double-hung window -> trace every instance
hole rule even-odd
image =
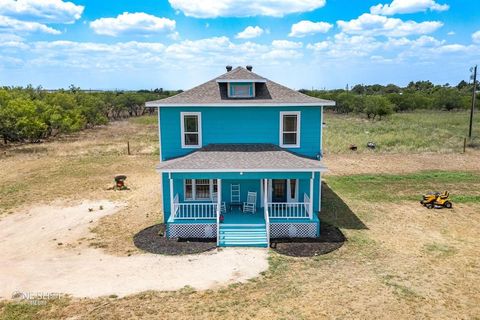
[[[181,136],[182,148],[199,148],[202,146],[201,125],[201,112],[181,112]]]
[[[300,112],[295,111],[293,112],[280,112],[280,134],[279,138],[281,147],[290,148],[296,148],[300,147]]]
[[[184,196],[185,200],[212,200],[212,192],[217,192],[217,179],[184,179]]]

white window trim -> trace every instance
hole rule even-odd
[[[208,179],[209,181],[210,198],[203,198],[197,199],[196,196],[196,180],[198,179],[184,179],[183,182],[183,188],[184,194],[183,192],[184,200],[185,202],[194,201],[212,201],[213,199],[212,194],[213,196],[214,186],[214,180],[216,179]],[[186,198],[186,180],[192,180],[192,198]],[[199,180],[203,180],[205,179],[201,179]]]
[[[181,142],[182,148],[201,148],[202,146],[202,127],[201,112],[182,112],[180,113],[181,133]],[[198,144],[196,145],[186,145],[185,142],[185,131],[184,120],[185,116],[197,116],[198,122]]]
[[[279,143],[280,147],[285,148],[300,148],[300,139],[301,117],[301,112],[299,111],[281,111],[280,114],[280,124],[279,139]],[[283,141],[283,132],[284,134],[283,125],[283,117],[285,116],[289,116],[293,115],[297,116],[297,130],[296,143],[294,144],[284,144]]]
[[[230,94],[231,90],[231,86],[232,84],[234,85],[239,83],[240,82],[236,82],[234,83],[228,82],[227,85],[227,96],[230,98],[254,98],[256,95],[255,87],[255,83],[254,82],[250,83],[250,82],[247,83],[252,85],[252,91],[253,95],[251,97],[250,95],[246,96],[242,96],[232,95]]]

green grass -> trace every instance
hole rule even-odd
[[[428,253],[435,256],[442,257],[448,257],[453,255],[457,253],[457,249],[452,246],[444,244],[437,243],[433,242],[435,243],[426,244],[424,247],[427,253]]]
[[[351,143],[358,146],[358,152],[364,152],[369,151],[366,147],[367,142],[372,141],[377,145],[376,151],[385,152],[459,152],[463,150],[463,140],[468,133],[469,114],[467,111],[457,112],[431,111],[420,111],[409,113],[397,113],[379,121],[368,120],[364,115],[342,115],[325,112],[324,119],[327,125],[324,130],[324,152],[329,153],[344,153],[351,152],[348,147]],[[474,120],[474,129],[473,136],[475,141],[480,140],[480,116],[477,115]]]
[[[401,284],[394,280],[399,277],[396,277],[392,275],[387,275],[383,277],[383,281],[386,286],[390,287],[393,291],[399,298],[407,299],[423,298],[413,290],[405,285]]]
[[[2,303],[0,306],[0,319],[5,320],[21,320],[40,319],[38,313],[40,310],[45,308],[45,306],[26,304],[28,303]]]
[[[145,125],[157,125],[158,123],[158,119],[157,115],[145,115],[143,116],[130,118],[129,120],[131,123]]]
[[[422,171],[422,172],[399,175],[400,174],[366,174],[347,176],[327,176],[328,185],[339,194],[348,198],[372,202],[394,202],[416,200],[420,200],[422,194],[432,191],[441,191],[448,190],[451,195],[451,200],[455,203],[465,203],[480,202],[480,174],[471,172],[431,171]]]

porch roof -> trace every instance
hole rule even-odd
[[[158,170],[164,172],[287,172],[317,172],[327,170],[322,165],[320,161],[298,155],[272,144],[210,144],[191,153],[182,157],[177,158],[162,162],[157,167]]]

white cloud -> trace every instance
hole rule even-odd
[[[38,32],[53,34],[60,34],[61,32],[57,30],[40,23],[36,22],[23,21],[8,17],[0,15],[0,31],[27,33]]]
[[[456,34],[454,31],[451,31],[447,33],[447,35],[452,36]]]
[[[439,4],[434,0],[394,0],[389,4],[379,4],[370,8],[370,12],[373,14],[389,15],[400,14],[404,14],[420,12],[424,12],[428,10],[435,11],[445,11],[449,9],[449,6],[446,4]]]
[[[299,22],[292,25],[291,30],[289,34],[290,37],[303,37],[314,34],[319,33],[325,33],[329,31],[333,26],[332,24],[324,22],[315,22],[304,20]]]
[[[445,45],[440,47],[435,50],[438,50],[439,52],[452,53],[466,51],[467,51],[471,48],[468,46],[467,46],[459,44],[448,44],[450,45]]]
[[[435,21],[416,22],[411,20],[406,21],[396,18],[390,18],[372,14],[366,13],[355,19],[349,21],[337,20],[337,25],[341,28],[343,32],[351,34],[357,34],[377,36],[382,35],[392,37],[400,37],[414,35],[428,34],[433,32],[443,26],[443,22]]]
[[[472,41],[475,43],[479,43],[480,45],[480,30],[477,31],[472,34]]]
[[[23,38],[17,35],[9,34],[0,34],[0,48],[11,48],[24,49],[28,48],[28,46]]]
[[[266,16],[282,17],[288,14],[306,12],[320,8],[325,5],[326,0],[255,0],[257,1],[248,0],[169,0],[169,2],[174,9],[183,12],[186,16],[190,16],[198,18],[233,17]]]
[[[167,32],[174,33],[176,22],[173,20],[158,17],[144,13],[131,13],[125,12],[119,15],[115,18],[101,18],[90,22],[90,27],[98,34],[112,36],[116,36],[128,34],[133,35],[148,35],[156,33],[163,33]]]
[[[60,23],[67,24],[72,23],[79,19],[83,13],[84,7],[80,5],[76,5],[71,2],[65,2],[61,0],[0,0],[0,15],[2,15],[21,20],[35,20],[36,22],[51,23]]]
[[[313,50],[315,53],[328,56],[332,58],[341,58],[364,57],[369,55],[376,50],[382,48],[383,43],[370,36],[356,35],[352,36],[342,33],[334,35],[333,39],[330,39],[312,44],[307,44],[307,49]]]
[[[282,60],[282,62],[286,60],[291,60],[298,59],[303,57],[303,52],[299,50],[303,47],[303,42],[297,42],[286,40],[274,40],[271,44],[271,48],[268,52],[263,54],[260,58],[270,61],[278,63],[278,60]]]
[[[385,44],[385,48],[396,47],[403,47],[407,46],[411,48],[418,47],[437,47],[443,45],[446,41],[437,39],[433,37],[424,35],[414,40],[412,40],[404,37],[400,38],[390,38]]]
[[[242,31],[238,33],[235,37],[239,39],[248,39],[255,38],[261,36],[264,32],[264,31],[261,27],[257,26],[253,27],[252,26],[248,26]]]
[[[297,42],[286,40],[274,40],[273,42],[272,40],[272,45],[274,48],[283,49],[298,49],[303,47],[303,43],[301,42]]]

